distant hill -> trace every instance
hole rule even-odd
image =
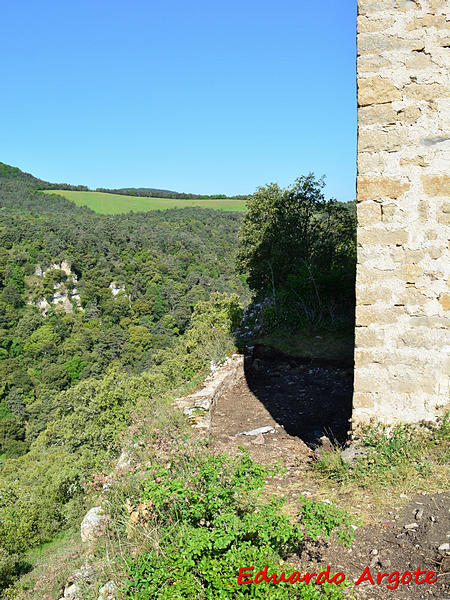
[[[84,213],[92,213],[91,209],[77,207],[75,203],[60,195],[51,196],[42,194],[42,190],[55,188],[76,191],[88,189],[84,186],[72,186],[68,184],[54,184],[40,179],[15,167],[0,162],[0,208],[3,210],[10,209],[16,212],[22,212],[34,214],[55,213],[69,213],[73,212]]]
[[[152,188],[121,188],[117,189],[97,188],[96,191],[99,192],[130,196],[149,197],[180,199],[222,199],[245,200],[249,195],[244,195],[228,196],[224,194],[220,194],[206,195],[182,192]]]
[[[19,168],[8,165],[4,163],[0,162],[0,180],[6,181],[17,180],[22,183],[27,184],[37,189],[61,189],[81,191],[88,190],[88,186],[78,185],[77,186],[65,183],[51,183],[40,179],[28,173],[21,171]]]
[[[93,192],[86,186],[47,182],[17,168],[0,162],[0,207],[12,207],[35,213],[58,212],[80,210],[105,214],[123,214],[131,211],[138,212],[143,212],[173,208],[198,207],[240,212],[245,211],[245,203],[247,196],[205,195],[185,193],[154,188],[126,188],[116,189],[98,188]],[[50,192],[43,196],[42,192]]]

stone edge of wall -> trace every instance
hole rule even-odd
[[[188,419],[192,427],[197,430],[200,435],[208,435],[211,424],[211,413],[215,405],[218,398],[229,390],[244,373],[244,355],[240,354],[234,354],[206,378],[201,389],[189,395],[175,399],[174,404],[178,409],[182,410],[184,414]]]

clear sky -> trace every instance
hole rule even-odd
[[[0,160],[47,180],[99,187],[155,187],[198,193],[251,193],[259,185],[274,181],[286,187],[298,176],[313,171],[327,176],[327,194],[343,201],[355,198],[356,109],[355,74],[356,0],[56,0],[17,0],[2,3],[0,47]]]

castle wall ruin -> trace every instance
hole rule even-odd
[[[357,46],[358,124],[357,182],[358,250],[356,306],[355,372],[353,422],[364,422],[373,418],[386,423],[432,420],[450,408],[450,265],[449,242],[450,220],[450,21],[448,0],[358,0]]]

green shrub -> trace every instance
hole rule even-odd
[[[263,599],[284,599],[291,598],[314,599],[325,598],[338,600],[344,598],[343,587],[333,583],[320,586],[297,583],[281,583],[276,586],[270,583],[240,585],[237,581],[240,567],[255,566],[253,576],[267,565],[269,574],[285,572],[287,577],[296,570],[289,562],[289,558],[300,550],[305,537],[329,536],[336,531],[339,540],[349,544],[352,539],[349,516],[333,507],[304,500],[300,514],[293,522],[283,511],[283,500],[274,498],[264,501],[261,492],[269,472],[263,467],[253,462],[246,453],[235,459],[224,455],[197,454],[183,454],[183,448],[178,447],[177,452],[170,455],[169,462],[153,462],[150,471],[142,483],[142,493],[135,507],[127,502],[128,522],[128,534],[133,531],[136,538],[157,540],[151,548],[145,546],[126,562],[127,581],[123,591],[129,600],[204,600],[227,600],[244,598]],[[153,532],[153,536],[145,535],[146,527]]]

